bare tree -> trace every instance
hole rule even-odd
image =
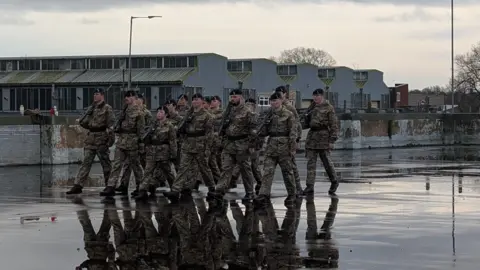
[[[307,63],[312,64],[318,66],[326,66],[324,67],[332,66],[336,64],[336,60],[327,52],[322,50],[313,48],[298,47],[291,49],[282,51],[279,57],[271,57],[270,59],[275,61],[279,63],[289,63],[300,64]]]
[[[469,52],[456,56],[456,73],[453,82],[455,92],[455,103],[459,105],[460,111],[474,111],[478,112],[480,108],[480,42],[475,45],[472,48]],[[452,91],[451,86],[449,86],[450,93]],[[452,84],[452,80],[450,80],[450,85]]]

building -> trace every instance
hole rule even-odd
[[[396,108],[408,107],[409,105],[409,84],[398,83],[393,86],[394,87],[389,87],[389,93],[382,96],[382,101],[384,109],[385,108],[391,108],[394,104]],[[389,96],[393,93],[395,93],[395,100],[391,100]]]
[[[377,70],[354,70],[347,67],[337,67],[321,68],[308,64],[279,64],[268,59],[230,59],[214,53],[201,53],[199,54],[164,55],[132,55],[132,85],[147,97],[147,107],[156,108],[170,98],[175,98],[182,93],[192,94],[197,92],[206,95],[218,95],[226,99],[230,90],[239,86],[239,81],[245,92],[245,96],[257,98],[261,106],[269,107],[268,98],[272,90],[279,85],[288,85],[293,101],[297,107],[307,107],[313,90],[320,87],[327,90],[327,97],[336,108],[355,108],[366,107],[370,101],[373,107],[381,107],[381,95],[389,92],[383,80],[383,73]],[[0,58],[0,111],[18,111],[21,104],[27,109],[49,110],[54,105],[61,111],[80,111],[90,105],[94,89],[100,87],[107,89],[106,99],[116,110],[121,109],[123,101],[121,90],[126,87],[129,76],[129,63],[127,55],[102,55],[91,56]]]

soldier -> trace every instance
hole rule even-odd
[[[180,115],[180,116],[185,117],[190,108],[188,105],[189,99],[187,95],[186,94],[182,94],[178,97],[177,106],[177,110]]]
[[[182,141],[181,159],[179,168],[179,172],[170,191],[163,194],[173,202],[179,198],[181,192],[189,193],[195,184],[190,177],[190,170],[193,162],[196,162],[199,170],[208,189],[212,192],[215,190],[215,186],[212,173],[208,164],[208,159],[212,145],[213,133],[213,120],[211,116],[203,107],[204,97],[198,93],[193,95],[192,100],[192,108],[182,122],[179,128],[179,132],[185,137]]]
[[[296,148],[297,128],[294,115],[282,104],[281,94],[277,92],[271,95],[270,100],[271,110],[266,117],[265,122],[260,133],[269,137],[267,143],[265,151],[264,168],[264,173],[261,181],[262,185],[259,191],[259,196],[254,200],[258,204],[264,204],[268,202],[270,198],[271,189],[275,171],[277,165],[280,165],[284,181],[288,195],[284,203],[292,203],[295,201],[297,192],[293,174],[292,156],[296,154]]]
[[[143,200],[148,198],[147,189],[152,196],[155,195],[155,191],[159,183],[155,181],[154,174],[156,169],[161,171],[161,173],[167,180],[169,186],[172,186],[175,178],[175,173],[173,169],[171,161],[177,159],[177,147],[176,130],[170,121],[167,120],[168,110],[166,106],[162,106],[157,109],[157,121],[155,124],[146,136],[145,140],[147,152],[147,165],[144,176],[139,188],[139,193],[135,200]]]
[[[132,171],[130,166],[128,166],[128,163],[125,163],[122,169],[123,173],[122,174],[121,181],[120,185],[116,188],[116,192],[118,192],[123,195],[127,194]],[[145,126],[150,126],[153,120],[151,112],[149,111],[144,103],[144,97],[142,94],[138,94],[137,99],[135,102],[142,110],[145,118]],[[143,170],[146,166],[146,153],[144,147],[140,147],[139,150],[140,163],[141,163]],[[136,188],[132,193],[131,196],[136,196],[138,193],[138,184]],[[139,183],[141,180],[136,179],[136,183]]]
[[[95,156],[98,156],[103,170],[105,185],[108,183],[112,167],[109,155],[110,154],[109,147],[113,145],[115,138],[115,136],[112,129],[115,121],[112,107],[104,102],[104,89],[96,89],[94,95],[94,99],[93,103],[84,116],[79,121],[80,126],[88,130],[88,132],[84,142],[84,159],[77,175],[74,186],[66,193],[69,194],[78,194],[82,193],[83,186],[91,169]]]
[[[183,118],[178,112],[177,109],[177,103],[175,100],[171,99],[164,104],[167,106],[168,112],[168,118],[173,125],[178,131],[178,126],[179,126]],[[179,167],[181,146],[180,145],[180,139],[177,133],[177,159],[173,162],[176,172],[178,172]]]
[[[221,98],[217,95],[212,97],[210,104],[210,111],[212,115],[214,118],[214,132],[215,136],[214,145],[212,151],[212,157],[215,159],[210,161],[212,162],[216,162],[217,167],[219,168],[219,172],[221,173],[221,159],[222,143],[222,139],[218,136],[219,131],[220,131],[223,114],[223,110],[221,108]]]
[[[310,129],[308,132],[305,146],[306,150],[307,164],[307,172],[306,187],[303,194],[313,194],[315,182],[317,156],[319,156],[322,162],[331,183],[328,193],[334,195],[339,185],[336,176],[335,170],[330,157],[330,152],[333,148],[334,144],[338,137],[338,126],[337,119],[334,108],[328,101],[324,99],[324,90],[319,88],[313,91],[313,100],[314,102],[308,111],[305,123]]]
[[[255,151],[250,155],[251,161],[251,166],[253,175],[256,182],[255,189],[257,196],[261,186],[262,174],[259,166],[260,160],[259,161],[260,156],[260,152],[262,148],[265,141],[265,136],[260,136],[256,138],[255,147]],[[230,187],[235,189],[239,176],[240,178],[240,171],[239,166],[236,166],[232,175],[232,181]],[[251,98],[246,100],[245,104],[255,113],[257,120],[258,116],[256,113],[256,100]]]
[[[140,163],[138,149],[142,147],[140,140],[143,135],[145,127],[145,119],[141,108],[138,107],[134,102],[136,98],[135,91],[127,91],[125,94],[125,106],[120,119],[115,128],[118,135],[116,146],[112,172],[108,182],[108,186],[99,194],[102,196],[115,196],[115,187],[119,177],[123,164],[128,163],[134,173],[136,181],[140,181],[143,177],[143,170]]]
[[[302,135],[302,127],[298,113],[295,107],[294,107],[289,103],[288,96],[288,92],[286,87],[284,86],[280,86],[276,88],[275,92],[281,93],[282,101],[283,106],[293,113],[297,127],[297,141],[296,139],[297,144],[299,143]],[[293,166],[293,170],[295,181],[297,188],[298,195],[302,195],[303,191],[302,192],[301,182],[299,174],[297,164],[296,166],[295,154],[292,158]]]
[[[216,186],[217,192],[208,193],[218,198],[222,198],[229,187],[234,167],[239,165],[246,194],[243,200],[249,200],[253,199],[253,176],[251,166],[250,156],[254,151],[255,145],[255,141],[257,137],[255,115],[244,103],[243,92],[239,89],[235,89],[230,92],[231,104],[231,112],[228,120],[229,124],[225,131],[222,156],[222,175],[220,180]]]

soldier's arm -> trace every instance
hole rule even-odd
[[[138,110],[134,113],[136,113],[136,120],[137,118],[136,127],[136,132],[138,137],[141,138],[142,138],[145,131],[145,118],[141,111]]]
[[[257,119],[254,113],[250,111],[249,110],[247,121],[248,121],[249,137],[250,148],[255,148],[255,144],[257,137]]]
[[[153,119],[152,115],[150,111],[146,110],[145,125],[148,126],[152,124],[153,124]]]
[[[107,128],[113,128],[113,127],[115,123],[115,115],[111,106],[107,106]]]
[[[206,144],[207,149],[211,149],[212,145],[213,147],[214,139],[214,121],[213,116],[209,113],[207,113],[206,120],[204,127],[205,133],[207,139]]]
[[[339,131],[338,120],[334,109],[331,105],[328,113],[328,117],[329,137],[329,141],[330,143],[334,143],[338,138],[338,133]]]
[[[177,143],[176,128],[171,123],[168,136],[169,144],[170,156],[173,158],[178,158],[177,155]]]
[[[289,146],[290,152],[292,152],[296,150],[297,134],[297,127],[298,127],[296,119],[293,114],[289,116],[287,119],[287,125],[289,129]]]

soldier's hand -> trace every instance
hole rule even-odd
[[[331,143],[330,142],[328,151],[330,151],[334,149],[334,145],[335,144]]]
[[[78,117],[75,121],[78,123],[79,121],[80,123],[80,119]]]

